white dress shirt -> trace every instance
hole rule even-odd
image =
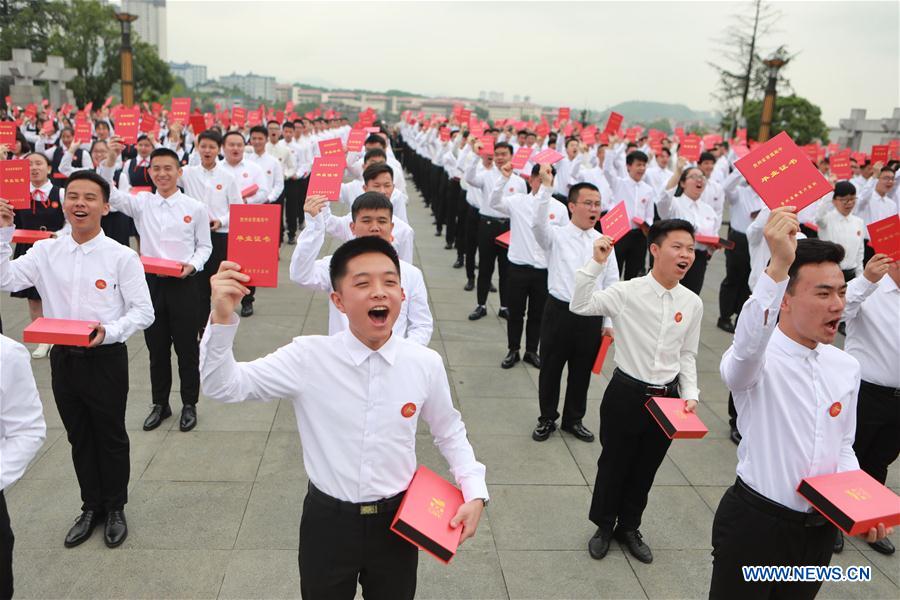
[[[242,192],[253,185],[257,185],[258,189],[255,194],[244,199],[249,204],[261,204],[266,203],[271,191],[270,183],[269,179],[264,172],[261,167],[254,162],[246,159],[246,153],[245,158],[235,165],[231,165],[227,160],[220,161],[219,166],[232,176],[239,190]]]
[[[712,208],[721,222],[723,218],[725,201],[725,193],[723,187],[716,181],[708,179],[701,196],[700,200]]]
[[[855,210],[856,214],[864,220],[867,226],[881,220],[898,214],[898,202],[889,194],[883,196],[876,191],[876,185],[870,184],[859,194]],[[868,229],[865,232],[865,238],[869,240]]]
[[[28,465],[41,447],[46,436],[46,426],[42,411],[42,406],[30,364],[31,358],[27,349],[21,344],[0,334],[0,408],[0,490],[6,489],[23,475]]]
[[[492,165],[490,169],[486,169],[481,160],[475,160],[467,167],[465,178],[469,186],[468,194],[476,194],[478,199],[478,207],[482,217],[501,219],[508,218],[504,214],[491,208],[489,198],[502,176],[498,168]],[[517,177],[509,179],[503,189],[503,195],[516,194],[523,194],[527,192],[527,188],[522,178]]]
[[[393,226],[391,243],[397,252],[400,259],[409,263],[413,263],[414,241],[414,230],[406,223],[398,219],[395,215],[392,219]],[[342,241],[347,241],[354,238],[350,225],[352,218],[352,214],[348,213],[339,217],[332,214],[328,211],[325,222],[326,233],[331,236]]]
[[[183,166],[182,175],[178,183],[184,188],[186,194],[190,197],[200,201],[206,205],[210,221],[217,220],[222,224],[215,232],[220,233],[227,233],[229,225],[231,204],[243,204],[240,191],[232,175],[218,163],[212,169],[208,170],[202,166]]]
[[[694,225],[695,233],[701,235],[719,237],[719,232],[721,225],[721,215],[716,213],[714,209],[699,198],[695,201],[685,194],[674,197],[675,188],[668,190],[664,190],[660,193],[657,208],[661,219],[683,219]],[[700,250],[707,250],[708,246],[701,243],[695,243],[695,249]]]
[[[747,184],[740,171],[734,170],[727,178],[723,186],[725,193],[725,200],[729,207],[729,229],[742,233],[746,233],[754,218],[753,213],[759,212],[765,205],[753,189]]]
[[[447,375],[439,353],[394,334],[378,351],[369,349],[348,330],[332,336],[301,336],[267,356],[248,362],[236,363],[232,349],[237,327],[237,316],[231,325],[210,324],[206,329],[200,346],[200,371],[203,393],[220,402],[291,400],[293,404],[302,445],[304,467],[313,486],[336,499],[357,503],[389,498],[407,489],[417,466],[415,449],[417,425],[420,415],[428,425],[436,445],[446,460],[465,500],[488,499],[484,466],[476,460],[459,412],[453,407]],[[404,407],[411,403],[417,408],[411,417],[405,417]]]
[[[630,229],[635,229],[639,227],[634,221],[636,217],[642,219],[647,226],[652,225],[654,218],[654,204],[655,194],[652,187],[644,181],[635,181],[629,174],[623,177],[618,175],[613,165],[614,160],[605,160],[603,172],[607,179],[613,194],[613,206],[624,200],[627,214],[630,221]]]
[[[900,289],[889,275],[884,275],[878,283],[874,284],[864,277],[857,277],[849,282],[846,294],[846,303],[843,319],[846,323],[845,351],[858,360],[861,368],[861,380],[886,387],[900,388]]]
[[[297,240],[297,245],[292,255],[290,267],[290,279],[304,288],[332,293],[330,277],[330,255],[318,260],[316,258],[325,240],[326,226],[326,213],[322,211],[314,217],[306,213],[306,225]],[[428,345],[433,331],[433,319],[428,305],[427,292],[422,272],[412,264],[401,260],[401,286],[405,294],[393,331],[400,336],[424,345]],[[339,310],[329,298],[329,335],[334,335],[349,328],[349,322],[345,314]]]
[[[702,299],[680,284],[670,290],[662,286],[651,273],[641,277],[615,283],[607,289],[595,291],[597,278],[605,272],[607,265],[598,263],[592,259],[575,273],[575,290],[569,309],[580,315],[607,315],[616,320],[615,364],[627,375],[649,384],[664,385],[678,377],[681,398],[699,400],[696,363],[703,309]]]
[[[852,447],[855,436],[857,396],[860,382],[860,367],[855,357],[831,345],[819,344],[813,350],[788,338],[777,325],[781,302],[789,280],[777,283],[765,272],[759,279],[737,322],[733,345],[724,353],[720,366],[722,379],[731,391],[738,414],[737,424],[742,436],[738,449],[737,475],[756,492],[795,511],[812,511],[811,505],[795,491],[803,478],[860,469]],[[840,412],[834,417],[831,413],[835,403],[840,403]]]
[[[261,155],[256,154],[251,148],[251,152],[245,152],[245,159],[256,164],[262,171],[267,183],[268,195],[265,201],[267,203],[273,203],[277,201],[281,194],[284,188],[284,178],[282,169],[280,163],[273,155],[265,152]]]
[[[585,168],[585,166],[575,170],[573,177],[575,183],[582,182],[590,183],[596,186],[600,192],[601,200],[601,211],[606,212],[614,208],[616,202],[611,188],[607,179],[603,173],[602,167]]]
[[[117,210],[133,218],[141,240],[141,255],[156,258],[162,258],[192,265],[197,273],[202,270],[212,251],[207,208],[205,204],[190,197],[178,190],[167,198],[163,198],[159,193],[141,192],[135,196],[112,188],[110,198],[110,205]]]
[[[283,140],[279,140],[275,145],[268,141],[265,147],[266,153],[274,157],[278,162],[282,173],[283,179],[290,179],[294,177],[297,171],[297,167],[293,159],[293,153]]]
[[[102,230],[90,241],[79,244],[69,235],[39,241],[24,255],[10,262],[12,251],[10,244],[15,227],[0,228],[0,290],[16,291],[35,286],[43,299],[43,313],[46,318],[97,321],[106,329],[103,344],[124,342],[135,332],[146,328],[154,322],[154,313],[142,265],[135,251],[105,236]]]
[[[533,230],[534,214],[541,199],[539,194],[549,194],[551,190],[542,186],[532,194],[524,193],[507,193],[509,178],[500,176],[489,198],[489,205],[493,211],[510,218],[510,241],[507,259],[513,264],[530,266],[539,269],[547,269],[547,262],[544,250],[536,241]],[[548,218],[551,225],[563,226],[569,223],[569,215],[566,206],[555,200],[548,203]]]
[[[862,218],[852,214],[844,216],[833,207],[830,193],[819,205],[815,214],[815,222],[818,227],[818,238],[838,244],[844,248],[845,256],[840,265],[841,270],[854,270],[856,277],[862,276],[866,226]]]

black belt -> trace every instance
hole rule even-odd
[[[619,382],[641,392],[647,396],[658,396],[665,397],[677,390],[678,382],[677,377],[667,384],[650,384],[637,379],[626,374],[616,366],[613,373],[613,379],[618,378]]]
[[[891,396],[900,398],[900,388],[893,388],[872,383],[862,380],[860,383],[860,388],[875,394]]]
[[[496,217],[488,216],[479,213],[480,219],[487,221],[495,221],[501,223],[509,223],[510,219],[508,218]]]
[[[746,502],[753,507],[772,516],[803,525],[805,527],[819,527],[828,524],[828,520],[818,512],[803,512],[794,510],[771,500],[760,494],[751,488],[738,477],[735,482],[734,487],[737,494]]]
[[[78,356],[97,356],[110,354],[122,351],[125,347],[125,343],[115,343],[91,347],[61,345],[57,344],[52,347],[51,352],[60,353]]]
[[[342,513],[357,515],[368,516],[380,514],[395,513],[399,507],[406,492],[402,492],[392,497],[372,502],[356,503],[340,500],[332,497],[326,494],[317,488],[310,482],[308,486],[308,496],[323,505],[336,510]]]

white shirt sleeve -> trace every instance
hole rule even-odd
[[[120,266],[118,276],[120,289],[126,306],[126,313],[117,320],[102,324],[105,331],[103,344],[109,344],[126,341],[130,336],[139,330],[144,330],[154,322],[155,315],[142,264],[137,254],[130,253]]]
[[[290,267],[290,279],[304,288],[322,291],[331,291],[329,266],[324,259],[316,260],[325,238],[325,229],[324,216],[321,211],[316,217],[306,214],[306,226],[298,237],[296,247],[292,255]]]
[[[0,490],[5,489],[20,478],[42,445],[46,435],[46,426],[42,411],[42,406],[30,365],[30,357],[27,349],[21,344],[4,336],[0,336],[0,423]]]

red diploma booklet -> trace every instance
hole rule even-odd
[[[696,414],[684,411],[685,400],[680,398],[652,397],[644,404],[669,439],[690,438],[702,438],[708,433],[708,429]]]
[[[206,125],[206,121],[203,115],[199,115],[195,114],[190,116],[189,119],[190,125],[193,131],[194,135],[198,135],[207,129]]]
[[[324,195],[331,201],[338,201],[340,198],[340,189],[344,167],[339,163],[335,163],[333,159],[329,159],[321,157],[316,157],[313,162],[308,189],[307,196],[316,195]]]
[[[513,168],[519,170],[523,168],[527,163],[533,152],[533,148],[525,146],[520,146],[517,150],[511,161]]]
[[[173,98],[171,104],[171,109],[170,120],[173,122],[179,122],[183,124],[187,123],[187,118],[190,111],[191,102],[191,98]]]
[[[627,234],[631,228],[624,200],[622,201],[600,218],[601,229],[604,235],[611,237],[615,243]]]
[[[179,277],[183,270],[183,264],[177,261],[167,259],[141,256],[141,260],[145,273],[168,276]]]
[[[563,159],[563,155],[552,148],[548,148],[534,155],[532,159],[534,163],[543,165],[544,164],[554,164]]]
[[[505,248],[508,248],[510,244],[511,234],[511,230],[508,230],[495,238],[495,243]]]
[[[17,127],[15,121],[5,121],[0,123],[0,145],[6,146],[9,151],[12,151],[14,147],[16,138],[16,131]]]
[[[91,124],[87,122],[80,122],[75,124],[74,137],[74,141],[78,143],[90,143],[92,134]]]
[[[23,210],[31,208],[30,181],[30,164],[28,160],[0,160],[0,197],[8,200],[14,210]]]
[[[609,348],[613,342],[613,338],[609,336],[603,336],[601,344],[594,364],[591,371],[595,374],[600,374]]]
[[[871,224],[867,226],[870,238],[870,244],[877,253],[885,254],[896,261],[900,261],[900,215],[893,215]]]
[[[53,232],[44,230],[15,229],[11,242],[19,244],[32,244],[40,240],[51,238]]]
[[[493,136],[488,134],[489,135],[483,135],[479,137],[479,141],[481,142],[482,146],[480,153],[481,156],[493,156],[494,152],[494,140]]]
[[[850,156],[833,156],[830,158],[829,167],[832,174],[839,180],[849,180],[852,175],[852,171],[850,163]]]
[[[95,321],[85,321],[62,319],[54,319],[40,317],[30,324],[23,330],[23,342],[28,343],[37,343],[54,344],[70,346],[88,346],[96,333],[94,326],[99,323]]]
[[[749,184],[769,208],[774,209],[783,206],[794,206],[798,212],[834,189],[831,185],[808,158],[803,150],[796,145],[787,133],[781,132],[770,140],[757,146],[748,154],[734,163],[736,168],[743,174]]]
[[[130,145],[136,144],[139,130],[139,110],[134,108],[120,110],[115,122],[115,134],[123,139],[123,144]]]
[[[237,127],[242,127],[246,122],[247,116],[246,112],[246,108],[242,107],[233,107],[232,112],[232,120]]]
[[[318,142],[321,157],[331,157],[343,154],[344,152],[342,143],[339,138],[330,138],[332,139],[323,140]]]
[[[348,137],[347,144],[347,152],[360,152],[363,148],[366,137],[368,136],[368,132],[364,129],[352,129]]]
[[[280,236],[281,207],[275,204],[249,205],[234,204],[230,205],[230,219],[228,235],[228,260],[238,263],[241,267],[241,272],[250,276],[250,281],[243,284],[260,287],[277,287],[278,279],[278,247]]]
[[[880,483],[862,470],[855,470],[838,473],[804,478],[796,490],[817,510],[846,534],[852,536],[864,533],[881,523],[888,527],[900,525],[900,498],[891,490]]]
[[[614,134],[620,127],[623,121],[624,117],[620,114],[616,112],[611,112],[608,118],[608,120],[604,129],[604,132],[608,134]]]
[[[408,488],[391,526],[392,531],[447,564],[456,553],[463,527],[451,528],[449,524],[464,501],[461,491],[438,475],[424,466],[419,466]]]
[[[733,249],[735,246],[734,242],[717,236],[711,236],[696,234],[695,237],[695,242],[703,244],[716,248],[720,247],[728,249]]]
[[[558,111],[558,118],[561,120],[567,120],[570,118],[571,110],[569,107],[560,107]]]
[[[678,150],[679,156],[684,157],[687,162],[694,162],[698,161],[701,151],[700,147],[701,139],[699,136],[693,135],[688,135],[682,140]]]
[[[880,162],[884,165],[888,162],[889,150],[889,145],[873,145],[871,151],[871,161],[874,165],[874,163]]]

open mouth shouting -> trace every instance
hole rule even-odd
[[[70,213],[72,217],[79,221],[83,220],[87,218],[89,213],[86,211],[80,210],[76,210]]]
[[[830,337],[835,337],[837,333],[839,325],[840,319],[836,319],[825,322],[824,326],[826,334]]]
[[[676,266],[679,272],[679,274],[684,275],[689,269],[691,265],[690,262],[691,261],[683,260],[676,263]]]
[[[387,321],[389,314],[389,308],[384,305],[378,305],[373,307],[367,312],[371,323],[377,326],[383,326]]]

